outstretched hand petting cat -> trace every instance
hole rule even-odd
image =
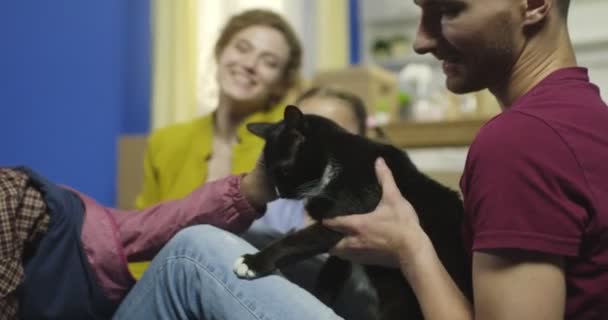
[[[432,246],[431,242],[419,223],[418,216],[412,206],[402,195],[395,182],[392,173],[382,158],[378,158],[375,163],[375,171],[382,189],[382,197],[376,209],[368,214],[356,214],[332,218],[323,220],[323,225],[347,235],[331,250],[332,254],[358,263],[394,267],[406,266],[408,262],[416,260],[416,256],[422,252],[427,252]]]

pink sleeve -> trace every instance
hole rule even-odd
[[[177,232],[186,227],[198,224],[209,224],[236,233],[246,230],[254,220],[261,215],[249,204],[240,191],[241,176],[232,176],[203,185],[183,199],[165,202],[140,211],[125,211],[110,209],[110,213],[114,218],[118,227],[121,241],[128,261],[139,261],[151,259]]]

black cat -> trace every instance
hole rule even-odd
[[[418,214],[420,223],[431,239],[440,259],[451,276],[468,297],[471,292],[470,270],[459,231],[463,215],[462,202],[458,193],[439,184],[419,171],[403,151],[391,146],[374,142],[363,137],[349,133],[330,120],[312,115],[303,115],[297,107],[287,106],[283,121],[276,123],[254,123],[248,125],[248,130],[266,140],[264,151],[265,168],[280,197],[294,199],[306,199],[306,209],[312,218],[318,221],[343,214],[366,213],[375,209],[381,197],[381,188],[375,174],[374,161],[381,156],[388,165],[403,196],[410,201]],[[241,256],[235,266],[235,271],[240,277],[251,279],[263,276],[292,263],[326,252],[342,238],[342,234],[327,228],[318,222],[302,230],[287,235],[255,254]],[[366,272],[377,292],[379,302],[375,318],[384,320],[401,319],[422,319],[421,311],[415,296],[399,270],[375,266],[365,266]],[[349,263],[332,256],[326,264],[319,277],[316,295],[329,305],[348,277]]]

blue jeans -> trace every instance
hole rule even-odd
[[[306,291],[278,275],[272,275],[256,280],[244,280],[237,278],[233,272],[233,264],[240,255],[257,251],[254,247],[235,235],[208,225],[201,225],[187,228],[179,232],[160,252],[153,260],[143,276],[131,290],[114,315],[114,319],[197,319],[280,320],[341,319],[331,310]]]

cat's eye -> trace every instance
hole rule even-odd
[[[283,168],[280,168],[280,171],[283,176],[285,176],[289,175],[289,169],[285,167],[281,167]]]
[[[276,172],[279,176],[284,177],[289,175],[290,171],[289,166],[283,165],[281,165],[276,167]]]

